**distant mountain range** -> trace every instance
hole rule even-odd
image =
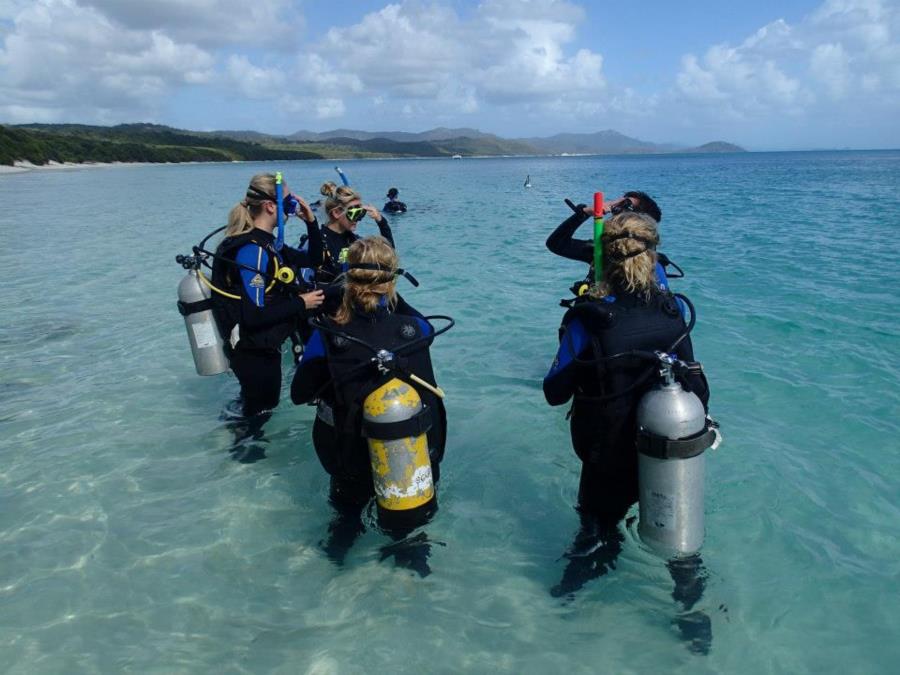
[[[94,162],[127,161],[157,162],[372,158],[383,157],[518,156],[540,155],[744,152],[743,148],[719,140],[694,148],[668,144],[657,144],[629,137],[613,130],[582,134],[559,134],[548,137],[509,139],[467,128],[437,128],[423,132],[373,132],[345,129],[322,132],[301,131],[285,136],[271,135],[253,131],[224,131],[202,132],[182,130],[160,125],[138,123],[107,127],[73,124],[40,124],[0,126],[0,165],[23,160],[38,164],[50,162]]]
[[[630,137],[613,130],[607,130],[590,133],[565,133],[547,137],[534,137],[507,139],[471,128],[453,128],[440,127],[419,133],[397,131],[375,132],[346,129],[339,129],[323,132],[299,131],[284,137],[267,136],[253,132],[220,131],[212,133],[227,137],[260,141],[277,139],[283,141],[327,143],[363,147],[371,151],[379,151],[384,145],[384,141],[408,144],[430,143],[460,146],[462,138],[477,142],[464,144],[471,147],[484,146],[484,151],[478,154],[529,154],[533,155],[670,153],[745,152],[742,147],[721,141],[714,141],[698,147],[691,147],[670,143],[655,143]],[[363,142],[368,142],[367,146],[357,146]]]

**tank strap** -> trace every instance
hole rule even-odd
[[[428,432],[432,425],[431,409],[424,405],[421,410],[412,417],[402,421],[383,423],[363,420],[362,427],[363,437],[386,441],[420,436]]]
[[[716,437],[715,430],[708,422],[702,431],[683,439],[675,440],[652,434],[642,429],[638,430],[637,441],[637,449],[641,454],[660,459],[686,459],[699,455],[708,448],[712,446]]]
[[[182,316],[186,316],[204,311],[213,309],[212,299],[208,298],[200,301],[189,303],[178,301],[177,305],[179,312]]]

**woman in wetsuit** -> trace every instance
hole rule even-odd
[[[613,568],[624,538],[618,527],[631,506],[638,501],[637,409],[640,399],[654,384],[655,364],[635,356],[607,359],[613,355],[637,351],[674,353],[681,361],[694,361],[693,348],[679,304],[673,295],[660,287],[656,276],[658,233],[657,222],[645,214],[623,212],[607,221],[603,236],[603,278],[565,314],[560,332],[560,349],[542,385],[547,402],[555,406],[571,401],[570,428],[573,448],[582,465],[577,504],[582,526],[567,557],[569,561],[560,582],[550,590],[553,596],[568,596],[588,582]],[[688,612],[699,598],[703,585],[698,555],[690,559],[668,563],[676,585],[675,596]],[[680,616],[682,632],[692,641],[698,639],[699,649],[708,644],[709,620],[696,614]],[[686,375],[682,384],[708,406],[709,392],[705,377],[701,371]]]
[[[360,194],[347,185],[338,186],[332,182],[325,182],[319,191],[326,197],[324,205],[328,220],[322,228],[321,232],[324,248],[323,254],[324,259],[316,274],[317,282],[330,283],[344,271],[347,253],[351,244],[361,238],[355,233],[359,223],[368,215],[373,219],[378,227],[380,235],[394,248],[394,242],[389,223],[374,206],[363,204]]]
[[[213,284],[235,297],[230,298],[214,293],[216,318],[221,332],[230,347],[228,354],[231,367],[241,385],[241,403],[244,416],[251,417],[278,406],[281,386],[281,345],[324,299],[322,291],[302,292],[300,285],[275,282],[276,269],[286,266],[298,272],[301,267],[311,268],[321,263],[322,251],[318,223],[305,201],[291,194],[287,186],[283,186],[284,195],[281,206],[276,198],[276,175],[266,173],[253,176],[242,200],[230,212],[224,239],[217,248],[213,271]],[[308,251],[302,252],[287,246],[276,249],[275,229],[278,221],[278,208],[295,213],[306,222],[310,243]]]
[[[546,247],[553,253],[562,257],[587,263],[590,267],[586,278],[575,283],[571,289],[578,296],[578,289],[588,287],[593,276],[594,243],[592,239],[580,239],[574,238],[575,231],[586,221],[595,216],[591,207],[579,203],[572,215],[557,226],[546,240]],[[625,212],[643,213],[649,215],[658,224],[662,217],[661,210],[655,201],[646,193],[639,191],[628,191],[620,198],[608,203],[604,209],[604,214],[616,215]],[[664,289],[669,288],[665,268],[670,262],[664,254],[657,253],[657,281]]]
[[[435,389],[436,385],[429,350],[434,327],[414,310],[407,314],[408,305],[399,304],[396,290],[397,256],[387,239],[374,236],[352,242],[347,253],[346,291],[335,317],[322,319],[322,327],[314,331],[296,371],[291,388],[291,397],[295,404],[318,402],[317,415],[313,428],[313,443],[320,461],[331,478],[330,500],[336,512],[325,548],[332,560],[340,565],[354,539],[363,531],[361,513],[375,493],[367,443],[362,431],[363,402],[367,395],[393,377],[398,377],[416,390],[425,408],[431,411],[427,442],[433,480],[437,483],[446,437],[446,417],[443,404]],[[423,576],[427,573],[427,545],[420,541],[414,552],[394,550],[398,563],[410,567]],[[382,372],[372,361],[374,350],[386,350],[397,354],[402,365],[399,371]],[[365,348],[353,339],[363,341],[374,349]],[[398,529],[395,533],[402,538],[407,533]]]

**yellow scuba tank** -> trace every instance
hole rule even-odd
[[[367,439],[373,479],[379,516],[398,514],[413,516],[413,510],[421,509],[430,513],[436,505],[436,500],[432,470],[428,449],[427,432],[432,424],[430,410],[423,405],[419,395],[413,386],[395,377],[366,396],[363,406],[363,432]]]

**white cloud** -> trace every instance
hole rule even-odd
[[[94,8],[113,21],[129,30],[146,31],[161,31],[178,41],[198,44],[209,48],[233,44],[259,44],[274,48],[281,41],[289,41],[304,28],[303,16],[290,11],[292,3],[286,0],[80,0],[81,6]]]
[[[677,90],[687,102],[727,107],[746,115],[762,113],[797,113],[815,108],[825,100],[842,100],[857,95],[858,91],[852,84],[860,81],[862,91],[870,93],[895,94],[900,90],[900,11],[896,5],[877,0],[826,0],[816,11],[793,27],[780,19],[762,28],[738,46],[718,45],[711,47],[701,58],[689,53],[684,58],[676,82]]]
[[[126,114],[138,119],[153,117],[163,98],[174,86],[207,82],[212,75],[213,58],[209,53],[193,45],[179,44],[163,33],[122,29],[93,9],[81,7],[73,0],[40,0],[20,8],[0,48],[0,98],[4,103],[0,109],[4,118],[12,121],[53,120],[80,120],[108,121]]]
[[[481,4],[471,18],[463,18],[447,6],[412,2],[392,4],[367,15],[356,25],[331,28],[315,51],[325,60],[332,54],[341,54],[330,63],[334,72],[353,73],[364,89],[384,95],[408,99],[430,100],[436,108],[466,112],[478,110],[482,102],[505,105],[520,102],[539,102],[576,88],[592,87],[598,93],[604,85],[601,56],[584,49],[568,57],[562,47],[573,40],[583,12],[576,5],[558,0],[488,0]]]
[[[812,74],[819,82],[823,84],[833,99],[843,98],[848,93],[850,82],[850,60],[842,45],[830,43],[817,46],[813,51],[810,58],[810,69]],[[877,82],[873,81],[871,85],[875,86]]]

